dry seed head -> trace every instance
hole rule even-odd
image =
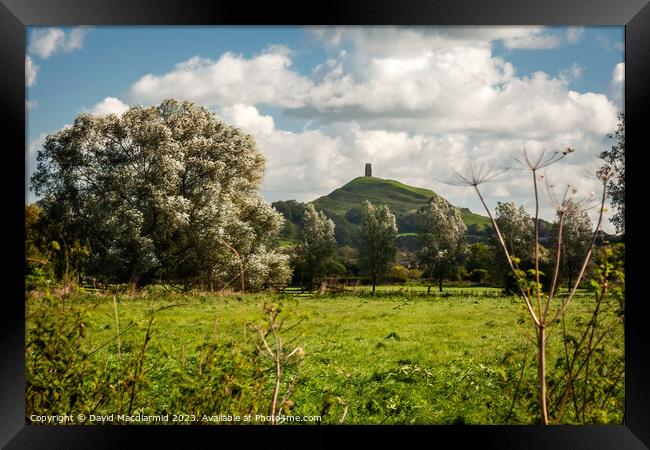
[[[445,182],[448,184],[463,186],[471,186],[475,187],[483,183],[494,180],[496,178],[509,170],[508,168],[495,169],[487,166],[484,164],[467,164],[461,173],[455,169],[453,175],[453,180]]]

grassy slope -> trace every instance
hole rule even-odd
[[[359,206],[365,199],[375,203],[387,203],[395,213],[413,213],[433,196],[438,195],[431,191],[426,189],[409,186],[394,180],[383,179],[374,177],[358,177],[327,195],[313,201],[315,206],[343,215],[352,207]]]
[[[393,213],[397,215],[406,215],[415,213],[417,209],[426,204],[431,198],[438,195],[430,190],[407,185],[395,180],[384,179],[373,177],[358,177],[340,188],[327,195],[314,200],[313,204],[320,210],[342,216],[352,207],[359,207],[365,199],[375,203],[383,203],[388,205]],[[466,225],[475,224],[482,226],[489,226],[489,218],[473,213],[468,208],[459,208],[461,215]]]
[[[283,301],[288,325],[298,316],[305,316],[302,336],[293,344],[302,346],[306,353],[299,384],[293,396],[295,403],[293,414],[321,414],[328,401],[332,405],[322,419],[324,423],[336,423],[341,418],[345,402],[350,404],[345,423],[449,423],[461,421],[468,423],[502,423],[509,408],[523,354],[532,362],[532,329],[521,302],[512,298],[482,295],[485,290],[477,290],[475,294],[446,297],[425,297],[397,295],[384,298],[345,296],[313,298],[274,297]],[[171,373],[182,358],[190,358],[197,343],[214,332],[216,319],[219,339],[224,341],[241,339],[245,322],[260,319],[262,302],[270,295],[218,296],[184,296],[176,294],[163,298],[121,298],[118,307],[123,331],[131,321],[143,322],[152,305],[181,304],[158,313],[146,365],[148,384],[146,397],[150,403],[145,412],[153,415],[163,407]],[[114,339],[115,333],[112,300],[108,295],[73,299],[88,306],[90,321],[87,331],[88,349]],[[142,340],[143,330],[130,328],[122,338],[123,353],[130,346],[136,348]],[[530,423],[533,419],[525,408],[516,405],[509,423]],[[117,358],[115,344],[103,347],[97,354],[98,362]],[[550,336],[549,360],[553,362],[560,352],[558,332]],[[510,352],[516,355],[505,367],[516,375],[504,382],[499,374],[503,371],[503,360]],[[571,316],[586,310],[588,299],[577,299],[569,310]],[[531,364],[526,371],[526,379],[534,383],[536,372]],[[611,420],[617,420],[622,413],[615,410]],[[623,349],[622,329],[618,336]]]

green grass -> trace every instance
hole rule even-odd
[[[500,296],[502,288],[486,287],[469,287],[443,286],[443,294],[447,295],[476,296],[482,296],[488,294],[492,296]],[[387,293],[400,292],[406,295],[413,293],[424,293],[428,290],[428,286],[420,284],[410,284],[398,285],[381,285],[376,287],[376,293]],[[372,286],[367,285],[351,288],[355,291],[359,291],[368,292],[372,290]],[[435,296],[438,292],[438,286],[434,284],[431,288],[431,295]]]
[[[147,377],[145,414],[154,414],[163,410],[173,370],[193,354],[198,343],[215,333],[221,342],[242,340],[246,323],[261,319],[263,301],[270,299],[282,303],[288,326],[303,316],[300,332],[292,346],[302,346],[306,357],[298,373],[299,380],[293,396],[293,415],[322,415],[323,423],[337,423],[345,415],[345,424],[376,424],[513,423],[532,423],[537,419],[525,401],[516,402],[510,412],[522,362],[526,361],[525,379],[534,384],[536,371],[533,362],[533,327],[522,304],[517,298],[500,296],[494,289],[444,288],[450,296],[424,296],[422,287],[381,286],[374,298],[362,289],[352,295],[303,298],[265,294],[229,295],[195,295],[167,294],[161,297],[143,296],[118,298],[123,353],[142,344],[144,329],[128,324],[143,323],[152,307],[171,306],[156,313],[150,349],[145,363]],[[87,349],[94,349],[97,365],[117,358],[115,321],[112,297],[84,294],[67,300],[87,308],[89,315],[85,344]],[[569,310],[572,317],[585,316],[589,308],[589,295],[576,298]],[[562,353],[557,330],[549,336],[549,362]],[[622,330],[618,331],[615,352],[623,352]],[[614,411],[611,416],[614,421],[622,417],[622,411]]]
[[[430,198],[437,195],[432,191],[425,189],[406,185],[397,181],[372,177],[358,177],[324,197],[320,197],[313,202],[318,209],[325,210],[332,213],[343,215],[352,207],[360,207],[364,200],[368,200],[374,203],[383,203],[388,205],[395,214],[407,214],[415,212],[418,208],[426,204]]]

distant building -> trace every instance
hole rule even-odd
[[[372,177],[372,174],[371,163],[366,163],[365,166],[365,177]]]

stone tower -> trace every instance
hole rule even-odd
[[[366,163],[365,166],[365,177],[372,177],[372,174],[371,163]]]

